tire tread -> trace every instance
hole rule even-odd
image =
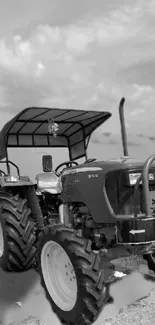
[[[53,310],[57,315],[62,324],[75,325],[82,325],[91,324],[97,319],[103,308],[108,302],[109,298],[109,291],[107,286],[104,282],[104,272],[99,268],[100,262],[100,258],[99,254],[94,253],[91,249],[91,241],[83,238],[82,233],[73,229],[68,228],[64,227],[54,227],[50,228],[45,228],[40,236],[38,251],[38,259],[39,271],[41,275],[41,283],[45,290],[48,301],[49,300]],[[68,313],[66,317],[61,313],[59,309],[54,303],[52,299],[49,295],[48,291],[44,282],[41,266],[41,252],[44,245],[49,239],[56,240],[64,248],[69,255],[72,261],[74,261],[74,267],[79,271],[80,277],[78,280],[78,283],[81,288],[82,292],[84,293],[80,298],[82,301],[80,309],[74,317],[69,318]]]
[[[22,199],[19,195],[12,195],[11,193],[0,191],[0,206],[1,210],[0,219],[2,223],[6,252],[4,252],[4,256],[0,259],[0,266],[4,269],[8,271],[17,271],[26,270],[32,266],[35,259],[36,253],[36,249],[35,245],[36,241],[36,236],[34,232],[35,222],[30,219],[31,211],[28,207],[26,199]]]

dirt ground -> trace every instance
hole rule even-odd
[[[21,274],[9,274],[1,270],[0,271],[0,324],[5,325],[16,325],[37,325],[35,324],[49,325],[53,324],[56,325],[60,324],[56,316],[52,311],[50,305],[46,299],[43,288],[40,285],[40,276],[33,270],[28,271]],[[94,325],[131,325],[132,321],[137,325],[153,325],[155,317],[155,308],[153,307],[155,303],[155,282],[146,280],[142,273],[148,273],[148,268],[142,264],[138,270],[127,276],[117,283],[111,285],[111,294],[114,299],[114,303],[105,307],[100,316],[97,320]],[[144,298],[146,299],[139,300],[139,299]]]

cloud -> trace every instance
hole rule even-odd
[[[122,144],[122,140],[121,140],[120,136],[114,136],[113,133],[108,132],[104,132],[101,134],[100,135],[97,131],[91,138],[91,141],[92,143],[101,144],[113,145]],[[134,135],[134,137],[132,134],[128,133],[127,141],[127,145],[130,147],[138,147],[142,145],[141,141],[138,139],[138,135]],[[153,141],[155,138],[148,139]]]
[[[144,113],[144,109],[135,109],[135,110],[130,112],[130,116],[135,117],[143,113]]]
[[[4,107],[8,105],[7,98],[7,89],[2,85],[0,85],[0,106],[3,106]]]
[[[11,94],[14,90],[13,102],[18,106],[21,105],[20,100],[20,95],[17,95],[17,87],[22,91],[24,99],[24,86],[25,88],[25,96],[30,87],[34,90],[34,94],[37,94],[36,103],[45,104],[63,103],[67,102],[73,98],[72,92],[81,89],[89,87],[92,76],[92,67],[96,64],[89,59],[86,63],[75,58],[76,56],[83,55],[87,45],[87,37],[86,36],[82,38],[82,33],[79,28],[73,28],[69,27],[64,30],[60,28],[52,28],[49,26],[38,26],[37,30],[32,34],[28,41],[22,40],[21,36],[17,35],[13,37],[11,44],[8,45],[4,38],[0,43],[0,63],[1,77],[3,84],[11,88]],[[27,103],[32,106],[32,90],[29,94],[29,100],[24,100],[22,104]],[[6,81],[9,75],[9,79],[14,79],[14,83]],[[75,38],[79,40],[75,47]],[[38,88],[40,94],[38,95]]]
[[[155,88],[153,68],[155,61],[154,31],[155,23],[154,17],[155,13],[153,2],[146,2],[140,1],[131,2],[126,6],[120,3],[108,12],[93,10],[88,13],[65,25],[52,26],[48,24],[39,24],[26,37],[20,33],[14,34],[12,38],[3,37],[0,41],[0,92],[0,108],[2,109],[8,105],[8,111],[17,112],[26,106],[37,105],[106,110],[112,111],[113,116],[104,127],[105,132],[118,132],[120,128],[118,117],[118,103],[122,96],[126,96],[125,113],[128,126],[134,133],[137,129],[137,123],[140,119],[142,123],[138,126],[140,134],[148,132],[152,137],[154,132],[153,123],[155,97],[154,93]],[[150,63],[149,73],[145,79],[145,73]],[[152,119],[149,118],[152,113]]]
[[[115,145],[120,143],[119,140],[114,139],[112,136],[113,135],[111,135],[107,137],[107,134],[106,136],[102,135],[101,135],[96,132],[96,134],[92,135],[91,140],[92,143],[97,144],[102,144]]]
[[[102,134],[107,137],[109,137],[111,134],[111,132],[103,132]]]
[[[128,146],[131,147],[138,147],[142,144],[138,143],[137,143],[133,141],[128,141]]]
[[[140,98],[144,95],[145,96],[150,96],[151,92],[152,94],[153,88],[149,85],[142,85],[134,84],[133,87],[135,90],[135,91],[130,98],[134,101],[134,100],[138,101],[136,100],[142,99]]]
[[[89,44],[91,44],[94,40],[94,38],[93,29],[85,27],[71,26],[69,26],[65,32],[65,41],[68,51],[72,52],[76,54],[81,54],[79,55],[86,53]]]
[[[13,40],[14,45],[12,49],[6,46],[6,44],[5,40],[1,40],[0,45],[0,54],[1,52],[0,59],[0,65],[4,67],[3,68],[9,69],[16,72],[16,73],[23,72],[24,72],[27,65],[31,64],[32,52],[32,46],[30,42],[22,42],[20,37],[15,37]]]
[[[148,137],[150,141],[154,141],[155,139],[155,137]]]

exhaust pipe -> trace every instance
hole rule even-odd
[[[119,113],[121,128],[121,132],[122,140],[123,148],[124,156],[129,157],[127,145],[127,138],[125,125],[124,114],[124,106],[125,98],[123,97],[120,102],[119,107]]]

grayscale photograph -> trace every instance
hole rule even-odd
[[[0,325],[155,325],[155,71],[155,0],[108,0],[0,0]]]

